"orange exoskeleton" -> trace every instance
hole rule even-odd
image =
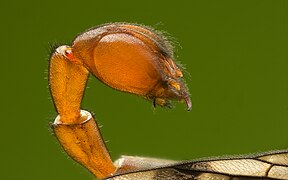
[[[188,110],[191,110],[192,105],[187,88],[182,79],[183,75],[180,69],[174,61],[172,47],[163,35],[147,27],[124,23],[114,23],[112,24],[106,24],[89,30],[79,35],[75,38],[71,47],[67,47],[66,56],[71,61],[82,65],[101,81],[113,88],[138,95],[143,96],[148,99],[153,101],[155,105],[166,106],[170,106],[170,100],[185,100]]]

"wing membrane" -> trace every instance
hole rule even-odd
[[[136,171],[128,172],[123,174],[119,174],[109,178],[106,180],[130,180],[134,179],[143,180],[191,180],[195,179],[200,180],[204,179],[225,180],[240,180],[249,179],[253,180],[262,179],[279,179],[288,180],[288,150],[281,151],[277,151],[253,155],[243,156],[237,156],[221,158],[214,158],[199,160],[183,162],[177,162],[167,165],[159,166],[159,162],[157,159],[153,160],[157,166],[156,168],[151,168],[151,164],[154,162],[149,163],[149,167],[145,169],[142,165],[143,170],[136,169]],[[135,162],[138,158],[137,156]]]

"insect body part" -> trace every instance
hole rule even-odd
[[[182,79],[183,75],[180,69],[173,60],[173,54],[172,47],[164,36],[149,28],[131,24],[117,23],[104,25],[87,31],[77,36],[72,45],[72,51],[77,63],[79,60],[88,70],[100,80],[112,88],[142,96],[152,101],[156,105],[170,107],[170,100],[184,100],[189,111],[192,106],[186,85]]]
[[[117,162],[121,162],[123,168],[136,167],[134,171],[116,174],[112,177],[107,178],[107,180],[136,180],[134,179],[143,180],[190,180],[207,180],[211,179],[220,180],[258,180],[262,179],[269,180],[267,179],[280,180],[288,180],[288,150],[283,150],[281,151],[276,151],[259,154],[244,156],[240,156],[220,158],[202,159],[200,160],[176,162],[156,159],[135,157],[123,157]]]
[[[158,105],[166,107],[171,107],[170,100],[185,101],[189,111],[192,106],[186,85],[182,79],[183,75],[180,69],[173,61],[173,52],[171,46],[166,38],[149,28],[131,24],[123,23],[114,23],[100,26],[89,30],[76,37],[71,46],[65,45],[58,47],[53,53],[50,58],[49,77],[49,86],[58,115],[53,126],[55,134],[64,149],[70,157],[87,168],[98,178],[104,178],[113,175],[118,171],[132,170],[139,169],[143,163],[131,163],[126,164],[124,167],[117,167],[113,163],[94,119],[92,115],[88,112],[81,110],[81,104],[84,93],[89,72],[107,85],[118,90],[135,94],[144,97],[149,100],[153,101],[154,106]],[[145,159],[146,165],[156,165],[150,163],[150,159]]]
[[[174,63],[171,45],[163,37],[149,28],[125,23],[114,23],[100,26],[85,32],[76,37],[72,46],[59,46],[50,57],[49,78],[49,86],[58,115],[53,125],[54,131],[61,145],[70,157],[87,168],[98,178],[110,180],[159,180],[176,179],[180,180],[195,179],[222,179],[226,180],[263,179],[288,179],[288,154],[287,150],[245,157],[220,158],[195,161],[179,162],[149,158],[133,157],[123,157],[114,163],[111,158],[103,140],[97,124],[91,113],[81,110],[81,104],[89,71],[105,84],[115,89],[139,95],[153,101],[153,105],[170,106],[170,100],[184,101],[189,111],[192,105],[186,85],[183,80],[183,75],[179,67]]]

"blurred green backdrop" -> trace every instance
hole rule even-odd
[[[118,92],[103,85],[94,79],[90,79],[82,108],[95,112],[100,124],[103,125],[102,131],[113,158],[117,158],[122,154],[148,156],[175,159],[193,159],[201,157],[251,153],[288,148],[288,56],[287,51],[288,29],[287,0],[246,0],[232,1],[228,0],[208,1],[134,1],[130,0],[112,1],[50,1],[6,1],[1,4],[1,69],[0,73],[1,83],[0,179],[17,180],[65,180],[93,179],[89,172],[67,157],[52,134],[50,126],[56,116],[47,86],[47,75],[49,44],[57,42],[69,44],[75,35],[93,26],[108,22],[124,21],[145,24],[168,32],[180,44],[176,48],[177,59],[184,64],[190,75],[187,81],[192,95],[193,105],[193,112],[186,112],[183,104],[177,103],[174,110],[153,109],[151,104],[135,96]]]

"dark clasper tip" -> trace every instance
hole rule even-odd
[[[192,102],[189,96],[188,96],[184,98],[185,104],[186,102],[187,111],[191,111],[192,109]]]

